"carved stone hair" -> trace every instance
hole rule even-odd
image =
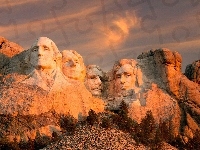
[[[93,72],[93,69],[97,69],[99,73],[98,72],[98,76],[103,77],[104,77],[104,72],[103,71],[99,66],[95,65],[88,65],[86,68],[87,72],[86,70],[86,74],[91,73],[89,72]]]
[[[61,59],[62,57],[62,56],[55,43],[50,39],[46,37],[39,37],[31,47],[31,49],[37,44],[39,40],[43,39],[48,40],[51,44],[51,46],[54,52],[55,62],[57,59]]]
[[[115,62],[114,66],[113,67],[113,72],[112,70],[113,74],[112,72],[114,79],[115,77],[116,72],[123,66],[123,65],[128,64],[132,66],[133,68],[133,72],[135,75],[137,67],[137,62],[135,60],[131,59],[122,59],[120,60]]]
[[[62,55],[58,49],[55,43],[50,39],[46,37],[39,37],[32,45],[30,49],[27,51],[29,51],[27,56],[25,58],[25,63],[29,63],[30,61],[31,51],[34,47],[35,46],[37,45],[38,41],[42,40],[43,39],[49,41],[51,45],[52,50],[53,48],[54,54],[54,60],[58,66],[59,65],[61,64],[62,56]]]
[[[128,64],[132,66],[133,68],[133,74],[137,75],[136,76],[136,84],[137,86],[141,86],[143,84],[142,77],[142,73],[140,68],[137,62],[133,59],[122,59],[116,62],[115,63],[112,70],[112,80],[115,80],[116,74],[116,73],[120,68],[121,67],[126,64]]]

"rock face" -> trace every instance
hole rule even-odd
[[[85,87],[83,82],[73,80],[66,77],[62,72],[60,65],[62,61],[62,56],[58,49],[53,41],[48,38],[44,37],[39,37],[29,50],[23,52],[12,57],[12,59],[6,67],[6,72],[1,82],[0,95],[0,108],[1,106],[0,115],[7,115],[16,116],[20,115],[25,116],[30,116],[34,115],[38,116],[42,114],[46,113],[52,110],[59,114],[69,114],[80,120],[84,119],[88,114],[89,110],[92,109],[97,112],[100,112],[104,110],[104,102],[100,99],[92,97],[92,95]],[[45,133],[49,134],[48,128]],[[18,133],[13,133],[14,135],[18,135]],[[42,127],[38,129],[40,131]]]
[[[112,71],[112,79],[111,83],[110,92],[111,98],[107,100],[107,108],[112,110],[118,109],[120,104],[122,100],[129,105],[129,116],[136,121],[140,123],[142,119],[146,116],[147,111],[151,111],[157,123],[166,121],[170,121],[172,126],[173,126],[174,134],[178,136],[179,130],[181,117],[180,116],[180,111],[177,100],[170,96],[170,94],[164,89],[161,88],[165,86],[161,83],[162,79],[160,76],[160,83],[154,75],[159,75],[155,70],[157,69],[155,65],[155,59],[147,60],[148,57],[142,57],[144,58],[137,61],[132,59],[123,59],[117,62],[114,66]]]
[[[194,62],[193,63],[186,66],[185,72],[185,76],[192,81],[196,83],[200,84],[200,60]]]
[[[186,127],[190,126],[189,128],[194,131],[191,126],[189,122],[187,121],[189,116],[184,113],[188,113],[191,116],[189,120],[193,120],[192,122],[194,123],[196,127],[199,126],[199,121],[200,99],[199,101],[200,90],[198,84],[195,83],[187,79],[181,72],[181,56],[177,52],[173,52],[167,49],[159,49],[155,50],[152,50],[148,52],[142,54],[138,56],[140,66],[144,75],[147,77],[147,88],[152,82],[157,84],[159,88],[163,90],[164,92],[165,93],[170,95],[170,97],[177,101],[181,110],[181,120],[180,124],[181,126],[181,130],[185,130],[185,126]]]
[[[36,138],[38,134],[50,136],[54,131],[59,133],[59,115],[71,115],[77,119],[82,120],[87,116],[90,109],[92,109],[96,112],[101,112],[105,109],[111,110],[115,110],[119,109],[120,104],[123,100],[129,107],[129,116],[139,123],[150,109],[157,123],[167,121],[173,130],[174,135],[181,134],[185,139],[192,138],[195,131],[199,130],[200,122],[200,101],[199,70],[199,61],[197,61],[187,67],[185,75],[181,74],[181,65],[182,59],[179,53],[165,48],[148,51],[139,55],[137,60],[129,59],[122,59],[115,63],[111,71],[104,73],[97,65],[91,65],[87,66],[87,73],[86,71],[82,56],[73,50],[64,50],[61,54],[55,43],[47,37],[40,37],[29,49],[23,51],[21,47],[0,37],[0,47],[1,51],[0,55],[2,63],[0,63],[0,117],[8,119],[5,123],[0,124],[1,127],[9,130],[0,130],[0,134],[4,138],[12,140],[16,139],[19,141],[25,139],[32,139]],[[15,130],[8,134],[17,122],[16,120],[22,120],[25,124],[18,126],[20,130]],[[47,120],[41,124],[39,122],[43,116],[49,116]],[[7,118],[12,117],[12,121]],[[33,118],[30,122],[29,118]],[[31,136],[32,132],[34,136]]]
[[[3,37],[0,37],[0,74],[4,74],[5,67],[4,69],[4,67],[9,64],[10,59],[15,55],[18,54],[23,51],[23,48],[17,44],[9,41]]]
[[[2,90],[6,88],[2,88],[1,92],[2,97],[0,102],[4,108],[5,99],[12,99],[12,105],[16,105],[20,106],[13,110],[9,109],[11,103],[10,101],[8,106],[1,110],[3,114],[9,114],[22,113],[21,109],[23,108],[24,114],[22,115],[27,115],[34,114],[38,115],[42,113],[46,112],[53,108],[57,113],[69,113],[76,118],[87,115],[87,113],[91,108],[97,111],[102,111],[104,106],[100,99],[93,98],[89,91],[87,91],[85,87],[81,83],[72,81],[64,76],[59,66],[61,62],[62,56],[58,49],[53,41],[45,37],[41,37],[31,47],[26,54],[25,59],[28,59],[27,64],[28,68],[25,72],[27,73],[21,75],[19,71],[17,75],[13,73],[9,74],[8,81],[7,82],[8,90]],[[37,91],[40,91],[36,93],[32,91],[31,86],[37,89],[43,89]],[[25,95],[27,92],[26,97],[17,95],[20,90]],[[33,99],[28,101],[31,104],[25,105],[28,98]],[[6,93],[10,92],[9,96],[6,96]],[[41,91],[45,91],[40,94],[37,94]],[[99,105],[99,108],[95,107]],[[23,70],[22,68],[18,70]],[[73,109],[76,107],[78,109]],[[13,68],[13,66],[10,67]]]

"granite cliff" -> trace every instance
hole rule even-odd
[[[45,37],[41,37],[26,51],[22,47],[3,38],[0,39],[1,44],[0,49],[0,72],[1,76],[0,81],[0,115],[2,121],[0,125],[2,127],[0,131],[0,141],[27,141],[31,139],[36,139],[39,137],[51,137],[54,132],[61,134],[60,118],[64,115],[71,115],[76,119],[83,122],[91,109],[97,112],[114,111],[118,110],[123,100],[128,106],[128,116],[133,119],[139,124],[149,110],[151,111],[156,123],[169,122],[172,130],[175,137],[179,136],[185,142],[193,138],[195,131],[200,129],[200,93],[199,78],[200,74],[199,69],[199,62],[197,61],[187,66],[185,74],[181,73],[181,65],[182,59],[179,53],[165,48],[150,50],[139,55],[136,60],[130,59],[124,59],[120,60],[114,64],[113,69],[106,73],[99,67],[95,65],[84,66],[81,55],[75,51],[69,50],[70,55],[62,56],[58,49],[53,41]],[[66,75],[70,73],[70,77]],[[76,78],[73,78],[73,73]]]

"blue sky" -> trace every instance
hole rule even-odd
[[[177,51],[183,56],[182,69],[183,72],[186,65],[196,60],[200,59],[200,1],[196,0],[109,0],[78,0],[74,1],[66,0],[18,0],[14,1],[8,0],[0,0],[0,35],[8,39],[21,45],[24,49],[28,49],[37,38],[41,36],[46,36],[53,40],[61,51],[65,49],[71,49],[75,50],[82,55],[86,64],[98,64],[103,70],[107,70],[111,69],[115,61],[124,58],[137,58],[137,56],[143,52],[151,49],[164,48],[169,48],[170,50]]]

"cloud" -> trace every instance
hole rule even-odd
[[[80,37],[76,35],[79,34],[77,30],[79,30],[84,31],[85,25],[87,29],[88,24],[87,17],[89,18],[89,17],[93,15],[97,12],[99,11],[99,6],[94,6],[87,9],[81,9],[80,11],[73,13],[64,13],[54,11],[50,12],[51,13],[46,15],[49,17],[43,17],[39,19],[31,18],[25,22],[23,22],[13,19],[8,20],[6,25],[2,26],[0,26],[0,34],[5,37],[11,40],[14,40],[14,42],[22,43],[25,48],[28,48],[31,44],[27,41],[31,41],[34,40],[40,36],[47,36],[51,35],[50,39],[51,38],[55,38],[56,37],[58,41],[63,41],[64,38],[63,35],[64,34],[70,38],[73,40],[77,39]],[[74,32],[72,33],[75,33],[70,37],[70,33]]]
[[[24,5],[24,4],[36,2],[35,0],[22,0],[12,1],[6,0],[4,4],[3,2],[0,7],[1,8],[5,8],[5,7],[9,8],[10,7],[14,7],[20,5]]]
[[[125,16],[120,16],[115,19],[114,19],[110,21],[108,26],[107,29],[104,29],[104,37],[106,45],[113,45],[118,47],[119,46],[126,40],[130,33],[130,30],[138,26],[138,19],[135,14],[130,14],[128,11],[127,13],[126,11]]]

